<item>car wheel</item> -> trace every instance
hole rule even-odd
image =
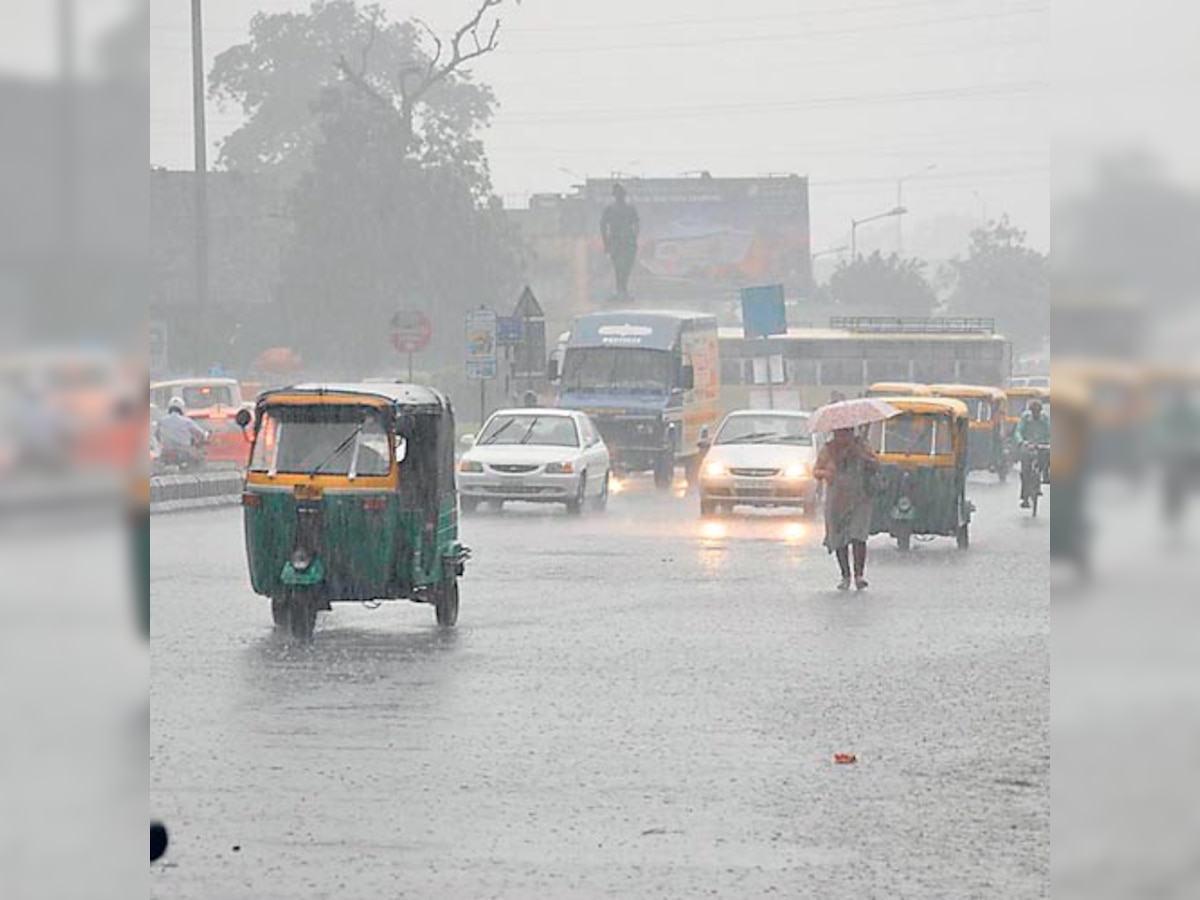
[[[578,489],[575,497],[567,501],[567,511],[569,515],[577,516],[582,514],[586,500],[586,490],[587,478],[586,473],[581,475]]]
[[[610,489],[610,473],[606,471],[604,474],[600,492],[593,501],[593,509],[598,512],[602,512],[606,510]]]

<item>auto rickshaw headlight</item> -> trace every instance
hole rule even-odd
[[[464,459],[459,464],[459,471],[463,473],[483,473],[483,464],[477,461]]]

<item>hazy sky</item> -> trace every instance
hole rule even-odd
[[[475,64],[476,75],[493,86],[502,104],[487,138],[496,189],[511,204],[534,192],[565,190],[581,176],[612,174],[674,175],[704,169],[721,176],[793,172],[811,177],[814,250],[845,244],[849,220],[889,209],[896,201],[896,177],[937,167],[905,183],[904,202],[913,211],[905,229],[917,242],[933,218],[954,215],[966,220],[1007,210],[1039,246],[1048,241],[1050,114],[1047,0],[664,0],[529,0],[506,10],[500,50]],[[172,168],[191,167],[188,0],[152,0],[151,162]],[[209,58],[243,39],[254,10],[281,11],[308,7],[302,0],[206,0],[206,51]],[[446,31],[475,8],[473,0],[385,0],[381,4],[394,18],[417,14]],[[209,108],[209,134],[215,142],[240,123],[237,110]],[[894,242],[894,225],[889,222],[861,227],[859,240]]]

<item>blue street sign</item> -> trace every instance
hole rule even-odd
[[[496,334],[499,345],[516,345],[522,343],[524,336],[523,318],[515,316],[498,316]]]
[[[779,284],[750,287],[741,290],[742,316],[744,334],[745,338],[761,338],[771,335],[787,333],[786,311],[783,286]]]

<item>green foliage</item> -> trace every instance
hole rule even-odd
[[[860,257],[850,263],[843,262],[830,278],[827,292],[843,314],[866,315],[930,316],[937,301],[936,294],[924,276],[925,262],[915,259],[902,260],[895,254],[885,257],[878,251],[869,256]]]
[[[948,308],[953,315],[995,317],[999,330],[1012,339],[1018,351],[1036,349],[1050,332],[1050,272],[1048,256],[1025,246],[1025,233],[1012,225],[1006,215],[972,232],[967,256],[951,260],[948,269],[950,289]]]

